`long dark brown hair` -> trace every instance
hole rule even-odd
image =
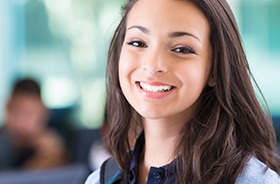
[[[176,183],[195,183],[200,184],[213,183],[225,183],[229,184],[234,183],[239,174],[241,173],[250,157],[255,156],[269,167],[280,174],[280,165],[279,157],[276,152],[276,138],[271,119],[264,109],[260,104],[254,89],[258,89],[260,96],[262,97],[261,93],[250,71],[249,66],[243,48],[238,28],[233,14],[228,4],[225,0],[185,0],[191,2],[200,9],[208,20],[210,27],[210,40],[213,52],[213,63],[212,72],[215,82],[215,87],[206,86],[200,97],[200,104],[191,120],[187,122],[178,137],[178,144],[174,154],[177,155],[176,164],[177,178]],[[120,87],[118,76],[118,66],[120,54],[125,35],[127,15],[137,0],[130,0],[123,8],[123,17],[113,36],[108,55],[107,68],[107,74],[108,120],[111,124],[112,128],[109,135],[109,144],[120,166],[125,173],[129,173],[129,168],[131,156],[130,149],[130,137],[127,135],[131,128],[141,121],[140,115],[133,109],[124,96]]]

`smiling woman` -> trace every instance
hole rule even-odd
[[[161,119],[160,124],[166,123],[166,128],[170,127],[172,122],[175,124],[189,120],[200,94],[204,87],[208,82],[212,63],[211,60],[211,51],[209,39],[209,26],[207,20],[203,14],[192,4],[182,1],[175,3],[166,2],[164,3],[153,2],[156,7],[157,15],[147,9],[143,14],[143,8],[154,5],[147,1],[140,1],[133,7],[127,20],[127,28],[121,52],[119,63],[119,77],[121,88],[127,100],[132,106],[141,116],[154,119]],[[158,90],[163,86],[170,90],[163,92]],[[195,23],[191,17],[197,17]],[[167,15],[163,12],[171,12]],[[146,88],[141,87],[146,85]],[[174,134],[178,133],[175,130]]]
[[[242,45],[235,19],[229,6],[225,0],[186,0],[182,1],[172,0],[129,0],[124,7],[124,15],[118,27],[112,40],[108,55],[107,66],[107,84],[108,98],[107,111],[111,128],[109,136],[109,145],[115,156],[105,162],[102,167],[88,178],[86,184],[99,183],[121,183],[140,184],[149,183],[208,184],[225,183],[229,184],[266,183],[276,184],[280,182],[280,159],[275,150],[275,134],[271,122],[261,107],[255,95],[254,89],[250,79],[252,77]],[[130,147],[131,141],[135,138],[135,146]],[[129,134],[133,129],[135,135]]]

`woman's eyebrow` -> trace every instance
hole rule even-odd
[[[200,42],[202,41],[198,38],[198,37],[191,33],[182,31],[175,31],[177,32],[172,32],[168,34],[168,37],[173,38],[186,36],[190,36],[196,39]],[[149,34],[150,32],[151,31],[147,28],[143,26],[134,25],[128,28],[128,30],[135,28],[136,29],[137,29],[146,34]]]
[[[181,37],[186,36],[190,36],[196,39],[200,42],[202,41],[198,38],[198,37],[191,33],[182,31],[177,31],[179,32],[172,32],[167,35],[171,38]]]
[[[127,29],[129,30],[135,28],[139,30],[144,33],[149,34],[150,32],[146,27],[135,25],[132,26]]]

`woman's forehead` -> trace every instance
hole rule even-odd
[[[128,15],[126,28],[127,30],[133,27],[143,27],[150,31],[157,31],[163,33],[169,34],[171,32],[189,32],[193,34],[197,34],[201,37],[208,36],[209,30],[209,24],[207,19],[200,9],[199,9],[192,3],[188,1],[168,0],[155,0],[151,1],[147,0],[138,0],[134,6],[133,6]]]

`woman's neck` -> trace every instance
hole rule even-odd
[[[150,167],[160,167],[168,164],[175,159],[174,151],[175,151],[177,137],[184,123],[177,123],[167,122],[156,120],[144,120],[143,124],[144,128],[145,136],[145,144],[143,150],[143,155],[139,164],[139,170],[138,177],[139,183],[146,183],[147,177]]]

